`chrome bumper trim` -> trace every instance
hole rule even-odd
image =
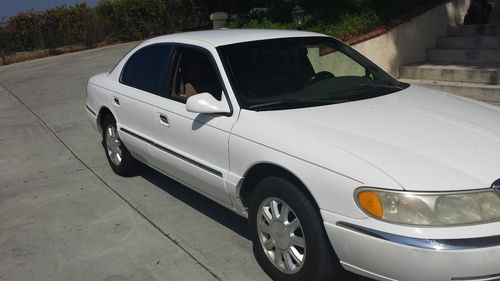
[[[494,236],[473,238],[453,239],[428,239],[408,237],[399,235],[376,230],[344,222],[337,222],[335,225],[370,236],[391,242],[423,249],[438,250],[460,250],[484,248],[500,246],[500,235]]]
[[[479,280],[484,281],[493,281],[500,280],[500,273],[498,274],[494,274],[482,276],[464,277],[455,277],[451,278],[451,280],[455,281],[475,281]]]

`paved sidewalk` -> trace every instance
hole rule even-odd
[[[215,280],[269,280],[256,263],[251,252],[251,244],[247,237],[246,221],[238,216],[171,180],[149,169],[136,178],[121,178],[113,174],[106,161],[97,134],[89,124],[84,111],[86,81],[91,75],[108,70],[131,48],[133,43],[110,47],[0,67],[0,188],[0,280]]]
[[[0,88],[0,193],[0,280],[175,280],[215,280],[212,276],[194,260],[175,244],[166,242],[165,237],[108,189],[66,149],[43,124],[4,89]]]
[[[109,70],[134,44],[114,46],[0,67],[0,280],[18,281],[97,280],[136,280],[140,281],[159,280],[269,280],[253,258],[246,220],[200,195],[148,168],[139,177],[123,178],[115,175],[108,166],[100,142],[98,133],[91,128],[84,111],[86,82],[91,75]],[[348,274],[343,280],[364,280]]]

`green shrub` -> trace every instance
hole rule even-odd
[[[157,0],[150,0],[146,1],[140,0],[100,0],[97,6],[97,11],[108,34],[112,37],[116,37],[122,40],[136,40],[144,38],[153,34],[158,34],[165,30],[165,15],[166,17],[165,1]]]
[[[274,0],[107,0],[100,0],[95,8],[88,6],[84,3],[71,6],[63,6],[40,12],[31,11],[20,13],[12,17],[7,25],[0,29],[0,54],[4,55],[16,51],[28,51],[44,48],[54,50],[58,47],[81,44],[90,47],[99,42],[120,40],[124,41],[144,39],[156,35],[209,27],[209,13],[222,10],[239,16],[228,24],[231,28],[241,28],[295,29],[290,13],[296,1]],[[300,4],[306,12],[305,29],[331,35],[344,40],[366,33],[389,21],[399,17],[411,10],[432,0],[339,0],[332,1],[318,0],[301,0]],[[255,9],[255,7],[266,7],[266,9]]]
[[[28,51],[45,48],[50,49],[75,44],[83,44],[89,47],[103,39],[103,33],[95,10],[84,3],[69,7],[65,6],[58,7],[40,12],[31,11],[20,13],[10,18],[9,22],[5,28],[1,30],[0,40],[4,40],[8,37],[11,42],[9,46],[10,49],[14,48],[18,51]],[[0,43],[1,50],[5,53],[7,50],[5,43]]]
[[[15,52],[15,44],[13,40],[13,35],[9,32],[6,30],[2,28],[0,28],[0,65],[4,65],[6,60],[5,57],[10,54],[14,52]]]
[[[309,25],[305,28],[310,31],[322,33],[330,35],[335,37],[341,40],[347,40],[352,38],[369,32],[381,24],[380,20],[374,11],[368,10],[362,12],[354,13],[347,13],[341,16],[336,22],[324,23],[316,25]]]
[[[38,14],[40,21],[40,27],[44,41],[44,47],[46,48],[53,49],[62,46],[83,43],[91,43],[95,41],[88,38],[93,34],[98,33],[97,26],[92,26],[88,24],[92,22],[94,12],[85,4],[79,4],[69,7],[63,6],[47,10]]]
[[[338,0],[334,1],[314,0],[303,1],[300,4],[306,12],[305,23],[304,29],[310,31],[324,33],[345,40],[370,32],[383,24],[400,17],[412,10],[432,0]],[[228,25],[233,28],[263,28],[294,29],[290,13],[294,5],[294,0],[289,4],[275,5],[275,9],[271,9],[266,13],[257,13],[253,9],[232,22]]]
[[[103,40],[104,34],[100,19],[97,14],[96,10],[83,3],[67,8],[68,17],[67,15],[66,20],[67,25],[65,29],[68,40],[65,45],[74,44],[83,44],[88,47],[91,47],[95,44]]]
[[[28,51],[44,47],[44,41],[41,30],[41,19],[38,13],[34,11],[29,11],[20,13],[15,16],[11,17],[9,22],[5,30],[11,34],[12,34],[12,40],[16,47],[20,51]]]

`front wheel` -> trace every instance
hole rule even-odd
[[[330,281],[336,277],[340,271],[340,266],[329,249],[329,245],[324,233],[321,219],[316,209],[305,194],[294,184],[287,180],[277,177],[269,177],[259,183],[252,194],[249,209],[249,216],[254,254],[259,264],[263,269],[273,280],[288,281],[308,280],[315,281]]]

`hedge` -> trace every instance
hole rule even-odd
[[[208,9],[203,10],[201,6],[197,4],[196,0],[100,0],[96,7],[90,7],[84,3],[68,6],[63,6],[43,11],[29,11],[20,13],[10,18],[8,23],[0,29],[0,53],[7,54],[12,52],[31,51],[38,49],[54,49],[58,47],[76,44],[81,44],[90,47],[99,42],[106,41],[126,41],[143,39],[155,35],[190,29],[205,27],[209,24]]]
[[[71,6],[63,6],[43,11],[33,11],[23,12],[11,17],[8,23],[0,29],[0,57],[10,53],[40,49],[55,49],[62,46],[79,45],[91,47],[100,42],[107,41],[123,41],[138,40],[157,35],[179,31],[206,28],[210,25],[209,14],[214,11],[222,10],[235,15],[229,27],[268,28],[277,28],[294,29],[290,13],[296,1],[283,0],[119,0],[100,0],[95,7],[90,7],[83,3]],[[392,19],[397,18],[406,12],[432,0],[301,0],[300,4],[306,12],[306,30],[315,31],[335,36],[345,40],[370,31]],[[268,7],[267,12],[256,12],[250,7]]]

